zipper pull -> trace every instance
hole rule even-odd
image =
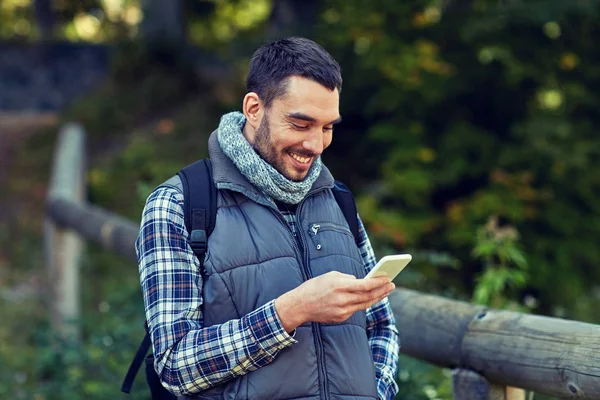
[[[316,224],[313,224],[311,228],[311,232],[312,231],[314,235],[318,235],[317,234],[320,228],[320,225]]]
[[[311,230],[314,237],[315,237],[314,241],[316,242],[316,248],[317,250],[321,250],[322,248],[322,246],[319,242],[318,244],[318,240],[316,237],[321,226],[318,224],[313,224],[310,229]]]

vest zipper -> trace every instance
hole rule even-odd
[[[329,393],[329,387],[326,374],[323,342],[321,334],[320,323],[311,322],[313,334],[315,339],[315,346],[319,378],[320,390],[322,394],[322,398],[326,400],[330,398]],[[299,205],[296,211],[296,221],[299,228],[298,230],[303,250],[303,260],[302,264],[309,279],[313,277],[309,265],[310,263],[308,247],[308,242],[306,239],[306,235],[303,228],[299,225],[301,211],[304,201],[302,201]],[[318,233],[318,228],[316,230]]]
[[[296,223],[298,227],[297,231],[299,238],[295,237],[288,223],[281,213],[271,208],[271,210],[276,216],[286,227],[292,239],[296,252],[300,255],[299,260],[302,268],[301,268],[304,281],[313,278],[312,273],[309,267],[309,253],[307,249],[308,243],[305,236],[304,229],[299,225],[301,211],[305,201],[309,196],[314,194],[321,190],[325,190],[324,188],[316,191],[308,193],[298,206],[296,210]],[[324,353],[323,342],[319,323],[311,322],[312,331],[315,339],[315,346],[319,379],[319,389],[322,395],[322,399],[326,400],[330,400],[329,388],[324,362]],[[297,240],[300,240],[302,246],[299,246]]]
[[[298,243],[297,239],[291,229],[288,223],[281,213],[271,208],[272,213],[282,222],[287,229],[287,231],[292,240],[294,248],[296,252],[297,257],[303,267],[303,253]],[[309,279],[309,275],[305,269],[306,268],[301,268],[301,272],[304,280],[305,281]]]

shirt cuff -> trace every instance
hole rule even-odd
[[[285,331],[276,311],[273,300],[247,315],[248,326],[252,335],[264,351],[268,354],[273,357],[282,349],[298,342]]]

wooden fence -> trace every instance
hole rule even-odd
[[[401,333],[402,353],[454,371],[452,377],[454,398],[470,400],[524,398],[524,391],[514,387],[562,398],[600,399],[600,326],[581,322],[484,308],[467,303],[398,287],[389,297]],[[134,242],[138,233],[139,225],[112,213],[84,202],[85,134],[81,126],[70,124],[62,128],[58,142],[51,184],[47,201],[48,262],[54,297],[53,326],[60,332],[78,337],[77,329],[64,322],[79,317],[78,260],[82,239],[95,241],[107,249],[135,261]]]

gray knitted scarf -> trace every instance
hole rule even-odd
[[[232,112],[222,116],[218,129],[218,142],[223,151],[232,161],[242,174],[256,187],[272,199],[289,204],[297,204],[302,201],[320,174],[322,166],[320,157],[316,158],[311,166],[307,175],[303,181],[295,182],[286,178],[258,155],[243,135],[242,131],[246,121],[245,116],[239,112]]]

